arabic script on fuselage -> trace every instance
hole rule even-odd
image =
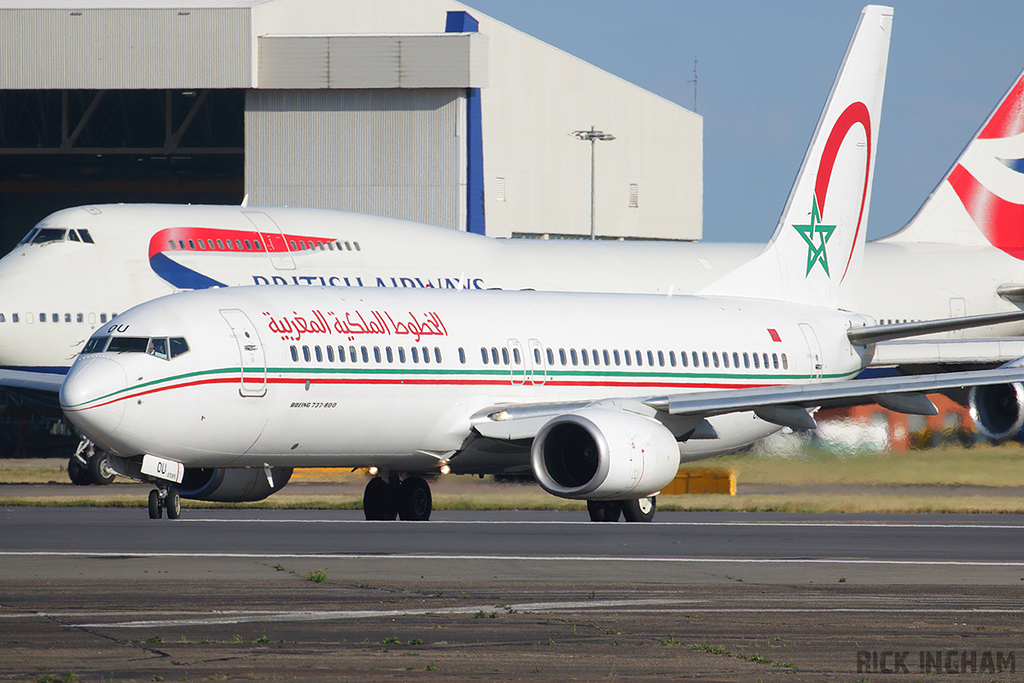
[[[425,312],[418,315],[410,311],[404,314],[373,310],[365,312],[356,310],[338,314],[332,311],[312,310],[307,316],[294,311],[289,315],[274,317],[270,312],[264,311],[269,330],[285,341],[299,341],[312,335],[337,336],[345,337],[349,341],[354,341],[357,337],[366,335],[399,336],[410,336],[416,344],[425,336],[448,336],[447,330],[437,312]]]

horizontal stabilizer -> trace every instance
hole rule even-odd
[[[951,318],[935,320],[870,326],[851,329],[846,333],[851,344],[864,346],[880,342],[922,335],[987,326],[1024,320],[1024,310],[1010,312]]]

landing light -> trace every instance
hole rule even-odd
[[[509,419],[509,414],[503,410],[498,412],[492,413],[489,417],[494,421],[504,421]]]
[[[371,476],[375,476],[378,474],[379,470],[376,466],[371,466],[368,470],[368,471]]]

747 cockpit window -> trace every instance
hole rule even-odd
[[[92,244],[94,241],[88,231],[84,229],[73,229],[69,230],[62,228],[33,228],[18,244],[40,244],[67,240]]]
[[[112,337],[107,349],[108,352],[138,352],[142,353],[146,352],[149,346],[149,338],[143,337]]]

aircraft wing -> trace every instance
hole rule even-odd
[[[14,388],[30,389],[40,391],[58,393],[65,378],[66,374],[5,369],[0,369],[0,386]]]
[[[728,413],[750,411],[769,422],[799,429],[813,429],[816,425],[805,409],[817,407],[878,403],[887,407],[925,414],[933,414],[934,407],[924,395],[948,389],[976,386],[1024,382],[1024,367],[1002,367],[997,369],[897,377],[890,377],[810,384],[786,385],[682,393],[637,399],[607,399],[584,403],[558,403],[498,406],[476,413],[472,420],[474,428],[485,437],[510,440],[533,438],[547,421],[558,415],[590,405],[598,404],[611,407],[618,403],[626,410],[629,403],[642,404],[648,408],[681,417],[704,418]]]

